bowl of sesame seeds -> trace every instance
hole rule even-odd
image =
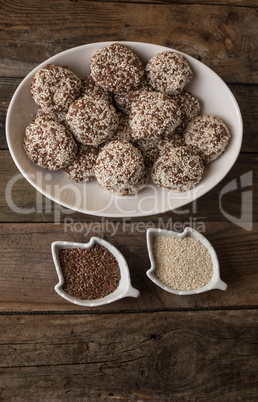
[[[131,284],[129,268],[125,259],[118,249],[108,242],[97,237],[92,237],[88,243],[79,243],[63,241],[54,241],[51,246],[52,255],[59,281],[54,290],[62,297],[68,301],[75,304],[87,307],[94,307],[104,305],[126,297],[138,297],[140,293],[137,289],[133,288]]]
[[[178,295],[190,295],[202,293],[214,289],[227,290],[227,284],[221,280],[218,257],[213,247],[206,237],[191,227],[186,227],[182,233],[161,229],[149,228],[146,235],[147,241],[147,247],[151,264],[151,268],[146,273],[149,278],[159,287],[168,292]]]

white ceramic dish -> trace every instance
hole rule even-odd
[[[39,191],[47,197],[68,208],[81,212],[98,216],[113,217],[131,217],[144,216],[161,213],[181,207],[195,200],[209,191],[221,181],[234,164],[240,151],[242,140],[242,119],[238,105],[233,95],[227,86],[216,73],[202,63],[192,57],[182,53],[189,62],[194,73],[194,77],[186,89],[199,98],[203,105],[202,114],[215,114],[222,118],[231,130],[232,137],[224,154],[205,169],[205,173],[201,182],[191,190],[184,193],[174,193],[155,186],[150,182],[145,189],[134,196],[124,197],[111,194],[100,188],[95,180],[82,185],[69,179],[63,171],[53,172],[42,169],[31,162],[23,150],[23,142],[25,127],[31,122],[37,111],[37,107],[32,98],[30,92],[31,81],[36,71],[48,63],[58,64],[67,66],[80,76],[88,75],[90,71],[89,63],[92,56],[97,50],[111,44],[113,42],[101,42],[81,46],[70,49],[51,57],[28,74],[16,90],[8,108],[6,123],[6,133],[9,149],[16,165],[25,178]],[[121,42],[135,51],[139,56],[144,64],[158,52],[172,49],[156,45],[136,42]]]
[[[151,264],[151,268],[146,272],[147,276],[158,286],[164,290],[171,293],[178,295],[192,295],[201,293],[209,291],[213,289],[227,290],[227,284],[221,280],[220,276],[220,272],[218,259],[215,251],[213,247],[209,241],[200,233],[194,229],[187,226],[182,233],[167,230],[151,228],[147,230],[146,238],[147,242],[147,247]],[[169,237],[183,238],[187,236],[191,236],[197,238],[208,250],[210,254],[212,260],[213,268],[213,274],[211,279],[209,283],[201,288],[197,288],[193,290],[183,291],[176,290],[166,285],[157,278],[155,274],[155,263],[153,255],[153,249],[152,247],[154,238],[157,237],[162,237],[160,236]]]
[[[60,241],[56,241],[52,243],[51,247],[52,255],[59,281],[55,287],[55,291],[61,296],[65,299],[70,302],[81,306],[90,307],[95,307],[111,303],[117,300],[127,297],[138,297],[140,293],[137,289],[133,288],[131,284],[130,275],[127,263],[125,259],[121,253],[113,245],[106,241],[97,237],[92,237],[88,243],[80,243]],[[118,262],[120,270],[121,276],[120,280],[119,285],[116,290],[112,293],[102,298],[94,300],[81,300],[71,296],[63,290],[64,279],[60,263],[59,255],[60,249],[74,248],[78,248],[89,249],[96,243],[97,243],[107,248],[116,258]]]

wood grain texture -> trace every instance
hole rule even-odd
[[[258,306],[258,273],[257,268],[258,252],[256,246],[258,239],[258,224],[254,223],[252,231],[247,231],[231,223],[206,222],[203,228],[203,233],[211,242],[215,248],[219,259],[222,279],[228,284],[228,291],[214,290],[200,295],[180,297],[165,292],[152,283],[145,274],[150,265],[145,239],[147,227],[153,226],[153,221],[148,223],[120,222],[115,224],[94,222],[88,223],[55,225],[51,224],[1,224],[0,241],[2,253],[1,263],[0,312],[67,311],[133,311],[156,310],[187,308],[197,309],[202,308],[240,306]],[[139,299],[127,298],[106,306],[90,309],[74,305],[66,301],[55,293],[54,286],[58,281],[50,250],[51,242],[58,240],[81,242],[88,242],[93,235],[106,239],[119,249],[127,260],[131,275],[132,285],[141,291]],[[182,222],[180,227],[172,225],[171,229],[182,231]],[[159,223],[154,226],[159,227]]]
[[[228,5],[237,6],[241,6],[257,8],[257,2],[254,0],[209,0],[209,2],[208,2],[204,0],[139,0],[138,3],[142,3],[169,4],[186,4],[190,5],[196,4],[205,6],[208,5],[219,5],[223,6]],[[124,2],[124,0],[106,0],[104,1],[113,2]],[[126,0],[126,2],[135,2],[135,0]],[[69,0],[69,1],[73,2],[77,2],[80,0]],[[102,0],[95,0],[100,2],[104,0]]]
[[[24,76],[34,67],[56,53],[78,45],[106,40],[122,40],[155,43],[177,49],[195,57],[202,61],[217,72],[225,81],[237,83],[258,83],[256,60],[257,10],[250,7],[241,7],[230,5],[210,5],[194,4],[190,7],[186,4],[177,3],[153,4],[122,2],[107,2],[54,0],[43,2],[31,0],[0,1],[1,29],[1,37],[0,41],[1,55],[0,76]]]
[[[239,105],[243,120],[244,134],[242,148],[241,147],[242,152],[254,152],[258,151],[257,121],[258,119],[258,93],[257,86],[253,85],[245,85],[229,84],[229,87],[234,95]],[[7,146],[5,132],[5,120],[8,107],[12,97],[21,80],[22,79],[11,77],[0,77],[0,149],[7,149]]]
[[[9,106],[12,97],[16,89],[22,80],[21,79],[4,77],[4,78],[0,77],[0,149],[7,149],[6,137],[5,130],[5,123],[7,110]]]
[[[70,315],[0,316],[2,332],[0,347],[1,401],[6,402],[11,400],[32,401],[75,401],[122,400],[141,401],[145,400],[164,401],[203,401],[207,402],[230,401],[255,401],[257,397],[258,381],[258,356],[257,339],[258,333],[257,312],[249,309],[244,311],[227,311],[177,312],[104,315]]]
[[[249,218],[244,218],[257,222],[258,218],[258,212],[256,208],[251,207],[258,204],[257,178],[258,154],[240,154],[236,163],[223,180],[212,190],[195,201],[184,206],[173,212],[135,219],[136,222],[141,221],[155,221],[171,219],[172,216],[174,221],[183,220],[189,220],[191,216],[194,221],[228,221],[227,214],[240,219],[241,215],[241,211],[245,211]],[[89,222],[93,220],[97,222],[101,222],[101,218],[96,217],[75,212],[61,206],[51,201],[41,194],[31,186],[19,172],[13,161],[8,151],[1,151],[0,178],[0,184],[2,191],[0,194],[0,221],[5,222],[64,222],[65,219],[70,218],[76,221]],[[249,175],[251,180],[250,185],[245,188],[241,188],[241,177],[246,174]],[[228,183],[236,184],[236,189],[231,188],[228,192],[222,195],[223,190]],[[249,197],[242,197],[242,191],[250,191]],[[117,219],[108,219],[111,221],[117,221]]]
[[[4,402],[151,401],[172,402],[256,402],[258,397],[258,272],[257,268],[258,214],[257,168],[258,164],[258,139],[257,132],[258,104],[257,43],[258,17],[256,0],[176,0],[44,0],[0,0],[0,187],[0,241],[1,247],[0,276],[0,400]],[[75,46],[107,40],[121,40],[154,43],[178,49],[202,61],[216,72],[226,81],[239,103],[244,123],[244,135],[241,153],[235,165],[221,183],[197,201],[172,212],[138,219],[104,219],[63,209],[39,194],[19,173],[10,156],[5,139],[5,118],[8,105],[15,90],[25,75],[52,55]],[[121,251],[128,262],[133,286],[140,290],[139,299],[127,298],[99,308],[89,309],[71,304],[56,294],[54,290],[57,279],[50,248],[51,242],[57,240],[88,241],[93,234],[110,241]],[[152,283],[145,274],[150,265],[145,236],[147,227],[160,227],[180,231],[187,225],[193,226],[204,234],[215,247],[219,259],[222,279],[229,285],[227,291],[215,290],[195,296],[180,297],[166,293]],[[230,189],[220,200],[223,189]],[[249,174],[250,181],[246,183],[244,174]]]

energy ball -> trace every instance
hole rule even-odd
[[[117,130],[112,139],[121,140],[125,140],[131,142],[133,142],[133,139],[131,129],[129,123],[129,117],[126,115],[120,112],[118,113],[119,119],[119,125]]]
[[[81,79],[82,84],[81,87],[81,91],[80,95],[83,96],[88,95],[93,97],[98,96],[102,97],[102,98],[111,103],[112,101],[112,94],[99,86],[96,83],[91,76],[86,76]]]
[[[133,143],[133,138],[131,134],[131,130],[129,124],[129,120],[128,116],[120,112],[118,112],[119,121],[119,125],[117,130],[111,139],[108,140],[103,143],[98,147],[101,148],[102,148],[112,141],[115,140],[123,141],[124,140]]]
[[[124,113],[125,114],[129,115],[131,111],[131,106],[133,101],[135,101],[140,94],[144,91],[153,91],[153,89],[146,83],[148,82],[143,81],[140,85],[139,87],[126,91],[114,94],[114,99],[117,109]]]
[[[116,141],[111,142],[100,151],[95,168],[95,175],[100,186],[110,192],[120,195],[129,195],[137,193],[146,185],[147,177],[147,170],[144,164],[143,156],[140,151],[127,141]]]
[[[195,96],[188,92],[179,92],[174,95],[173,96],[174,101],[175,100],[179,107],[181,112],[181,124],[177,127],[176,132],[182,134],[185,130],[187,126],[190,122],[191,121],[199,115],[200,115],[201,109],[201,102]]]
[[[154,164],[151,175],[154,183],[158,186],[174,192],[183,192],[192,189],[202,178],[204,170],[204,167],[202,159],[197,153],[185,146],[169,149],[161,155]]]
[[[53,109],[59,111],[67,111],[70,104],[80,95],[81,81],[79,77],[66,67],[52,64],[49,64],[37,71],[32,80],[31,91],[32,96],[36,104],[43,109]]]
[[[217,116],[209,115],[199,116],[189,123],[184,134],[183,134],[186,145],[193,147],[199,154],[202,158],[205,164],[208,164],[218,158],[224,151],[230,139],[231,135],[229,130],[225,123]]]
[[[151,92],[143,91],[132,104],[131,111],[129,118],[130,125],[132,132],[133,139],[156,139],[166,135],[170,135],[181,122],[181,113],[179,108],[175,101],[170,97],[169,97],[164,94],[156,92]]]
[[[98,96],[93,97],[89,96],[85,96],[78,99],[70,105],[66,118],[66,123],[69,129],[78,141],[84,145],[98,146],[114,135],[118,127],[119,121],[115,108],[110,103]]]
[[[178,134],[173,134],[172,136],[164,137],[158,139],[153,141],[149,140],[145,140],[143,139],[135,141],[134,145],[140,150],[144,158],[144,162],[147,167],[151,167],[156,160],[167,150],[173,148],[182,146],[185,144],[183,138]]]
[[[152,87],[157,91],[168,94],[172,94],[183,89],[187,83],[189,83],[192,78],[193,74],[189,64],[184,57],[180,54],[175,52],[165,51],[157,54],[150,59],[146,67],[147,80]]]
[[[37,118],[25,129],[24,148],[28,156],[33,162],[39,166],[53,171],[65,168],[68,165],[75,159],[77,149],[77,145],[71,133],[62,124],[49,120],[45,120],[42,118]]]
[[[76,156],[73,162],[67,166],[64,170],[69,178],[79,183],[84,183],[95,179],[95,174],[94,170],[97,158],[99,152],[97,148],[91,146],[87,146],[79,145],[78,151]]]
[[[36,118],[42,118],[46,120],[53,120],[61,124],[65,125],[65,121],[66,113],[65,111],[57,111],[53,109],[42,109],[40,108],[37,113]]]
[[[115,43],[97,51],[93,56],[90,63],[91,73],[92,77],[98,85],[108,91],[117,93],[118,92],[123,92],[139,86],[144,75],[144,66],[136,54],[129,48],[119,43]]]

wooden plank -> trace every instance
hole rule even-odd
[[[200,220],[209,221],[228,221],[228,215],[234,216],[239,218],[241,215],[241,211],[249,212],[249,220],[258,221],[258,211],[254,207],[252,212],[251,207],[258,204],[258,191],[254,191],[257,185],[255,178],[257,174],[258,158],[257,154],[240,154],[236,163],[225,178],[212,190],[194,202],[189,204],[173,212],[169,212],[156,216],[134,219],[137,221],[157,221],[161,218],[165,220],[173,217],[174,221],[183,220],[188,220],[190,216],[196,221]],[[74,212],[51,201],[34,189],[21,175],[14,164],[8,151],[0,151],[1,158],[0,171],[0,185],[3,190],[0,194],[0,221],[5,222],[64,222],[67,216],[76,221],[90,222],[93,220],[99,222],[101,218]],[[242,190],[251,192],[248,197],[242,197],[240,178],[245,174],[249,175],[253,184]],[[229,183],[231,183],[231,190],[222,196],[222,192]],[[115,222],[118,219],[108,219]],[[234,189],[234,182],[238,187]]]
[[[5,132],[5,122],[7,110],[12,97],[16,89],[20,83],[22,79],[11,77],[0,77],[0,149],[7,149],[6,137]]]
[[[56,53],[78,45],[106,40],[122,40],[148,42],[172,47],[198,58],[214,70],[227,82],[250,83],[257,83],[258,79],[255,61],[257,26],[257,14],[256,9],[249,7],[240,7],[231,5],[175,4],[149,4],[146,8],[146,3],[81,1],[77,2],[55,0],[50,2],[36,2],[32,0],[9,1],[0,3],[1,25],[1,57],[0,76],[24,76],[34,67]]]
[[[195,296],[187,296],[181,297],[165,292],[151,282],[145,273],[150,266],[146,244],[146,228],[155,226],[182,231],[187,223],[183,222],[175,224],[171,221],[155,223],[151,222],[99,222],[55,225],[51,224],[1,224],[0,241],[2,253],[1,264],[0,295],[0,312],[64,311],[133,311],[215,307],[248,306],[258,305],[258,274],[257,267],[258,253],[256,245],[258,240],[258,224],[254,223],[251,232],[231,223],[202,222],[202,227],[193,225],[210,240],[218,254],[222,278],[228,285],[227,291],[215,290]],[[93,235],[106,239],[119,249],[126,258],[131,273],[132,285],[141,291],[139,299],[127,298],[99,308],[89,309],[77,306],[66,301],[55,293],[54,286],[58,281],[50,250],[51,242],[58,240],[81,242],[87,242]]]
[[[241,6],[257,8],[257,2],[254,0],[209,0],[209,5],[224,5]],[[198,0],[139,0],[138,3],[153,3],[158,4],[156,3],[165,4],[196,4],[206,6],[207,2],[206,1]],[[104,1],[111,2],[124,2],[124,0],[106,0]],[[125,0],[128,2],[135,2],[135,0]],[[75,2],[75,3],[79,0],[70,0],[71,2]],[[101,2],[103,0],[96,0],[94,1],[99,1]]]
[[[238,103],[241,113],[243,121],[243,141],[241,149],[242,152],[258,152],[257,124],[258,118],[258,87],[250,85],[247,86],[243,85],[228,85],[234,95]]]
[[[257,131],[258,109],[258,95],[257,86],[253,85],[245,85],[229,84],[229,87],[233,93],[239,105],[242,114],[244,129],[244,135],[242,148],[242,152],[258,152],[258,136],[256,135]],[[7,109],[15,90],[21,81],[21,79],[12,77],[0,77],[0,149],[7,149],[6,137],[5,136],[5,121]]]
[[[0,393],[1,401],[20,400],[32,401],[39,400],[64,401],[85,400],[89,401],[104,400],[120,400],[191,401],[202,400],[204,396],[206,402],[231,401],[256,401],[258,385],[257,311],[247,310],[243,311],[219,311],[144,313],[140,314],[68,315],[0,316],[1,328],[0,358],[1,388]]]

